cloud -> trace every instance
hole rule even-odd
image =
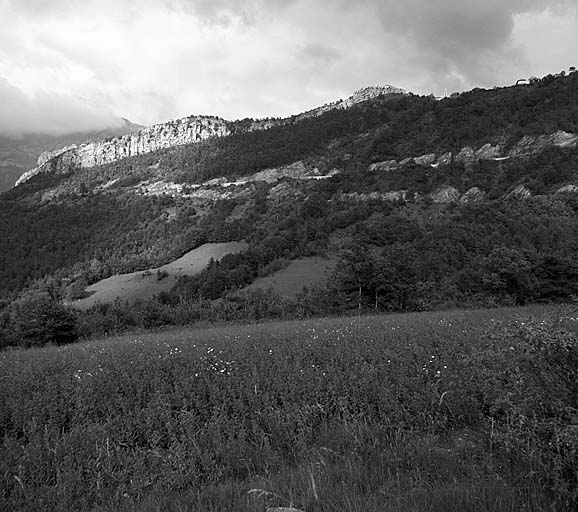
[[[25,0],[0,0],[0,19],[6,20],[0,32],[0,77],[7,77],[0,84],[0,131],[87,129],[111,123],[111,112],[145,125],[193,114],[214,114],[229,118],[291,115],[350,94],[364,85],[389,83],[422,94],[508,84],[523,76],[542,75],[576,65],[572,52],[578,45],[578,33],[575,0],[285,0]]]
[[[298,52],[298,56],[317,65],[331,64],[337,61],[341,58],[340,52],[329,46],[319,43],[309,43],[299,48]]]
[[[266,13],[276,12],[293,4],[297,0],[166,0],[167,4],[170,8],[186,12],[191,12],[199,19],[209,24],[227,26],[235,23],[239,23],[243,25],[254,25],[262,15]]]
[[[517,16],[524,14],[542,12],[548,9],[576,15],[576,10],[573,0],[551,0],[547,2],[540,0],[438,0],[434,2],[430,0],[370,0],[378,11],[385,33],[395,35],[405,41],[411,48],[408,58],[425,67],[432,76],[441,81],[452,79],[462,82],[462,86],[495,84],[497,75],[509,65],[525,58],[523,48],[512,43]]]
[[[89,104],[81,99],[50,92],[39,93],[32,97],[27,95],[18,88],[12,85],[4,78],[0,77],[0,102],[2,106],[0,118],[0,135],[19,137],[23,134],[40,132],[57,135],[79,131],[83,132],[110,127],[120,126],[121,120],[106,112],[100,112],[96,110]]]

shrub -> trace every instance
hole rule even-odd
[[[10,306],[7,329],[9,340],[9,344],[27,347],[44,345],[48,343],[61,344],[75,342],[78,338],[78,332],[76,318],[73,312],[64,305],[45,294],[25,295]]]

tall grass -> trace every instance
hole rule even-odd
[[[0,353],[0,510],[264,510],[269,506],[292,506],[309,511],[397,510],[401,511],[570,510],[576,505],[578,474],[578,345],[576,335],[578,313],[570,308],[537,307],[521,309],[446,312],[293,322],[129,335],[69,346]]]

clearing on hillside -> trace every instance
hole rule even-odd
[[[197,274],[205,268],[211,259],[219,260],[225,255],[244,251],[247,247],[246,242],[229,242],[225,243],[213,243],[205,244],[191,251],[174,261],[160,267],[126,274],[115,275],[87,287],[86,292],[91,295],[77,301],[72,305],[80,309],[87,309],[98,303],[112,302],[118,298],[124,301],[133,302],[139,299],[151,298],[164,291],[169,291],[176,283],[180,276]]]
[[[302,291],[304,286],[308,286],[321,281],[325,277],[326,273],[334,268],[337,262],[333,260],[315,257],[309,257],[292,261],[287,267],[267,276],[257,279],[246,288],[250,290],[257,289],[265,289],[272,288],[275,293],[284,297],[292,298]]]

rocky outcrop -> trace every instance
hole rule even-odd
[[[362,202],[371,201],[384,201],[388,202],[407,201],[409,198],[407,190],[402,190],[398,191],[392,191],[383,193],[381,192],[357,193],[358,192],[340,194],[338,198]]]
[[[439,165],[449,165],[452,161],[452,156],[453,158],[452,152],[447,152],[438,157],[437,161],[435,162]]]
[[[510,150],[508,156],[512,157],[516,157],[535,154],[541,151],[546,147],[551,146],[566,148],[574,148],[578,146],[578,135],[559,130],[549,135],[532,136],[526,135]]]
[[[224,177],[215,178],[205,182],[200,186],[213,186],[217,185],[222,187],[237,186],[252,182],[260,182],[275,183],[284,178],[289,178],[301,180],[321,180],[330,178],[341,172],[337,169],[333,169],[325,174],[316,167],[310,166],[301,161],[297,161],[292,164],[276,168],[269,168],[251,175],[237,178],[234,182]]]
[[[351,96],[346,99],[327,104],[295,116],[295,120],[299,121],[303,119],[319,116],[326,112],[333,110],[350,108],[355,105],[381,96],[394,95],[400,95],[407,94],[406,90],[390,85],[386,85],[382,86],[373,86],[362,88],[354,92]]]
[[[483,191],[477,187],[472,187],[464,193],[460,199],[460,203],[464,204],[468,203],[472,203],[483,202],[487,200],[487,193]]]
[[[352,96],[343,101],[344,108],[349,108],[356,104],[376,98],[380,96],[393,95],[402,95],[408,93],[403,89],[390,85],[386,85],[382,86],[371,86],[362,88],[354,92]]]
[[[304,196],[303,192],[302,192],[293,185],[287,182],[282,182],[271,189],[268,194],[268,199],[271,199],[287,201],[293,201],[299,198]]]
[[[17,182],[16,186],[26,181],[36,174],[47,172],[59,174],[64,174],[80,168],[87,168],[102,165],[126,158],[176,146],[202,141],[211,137],[228,135],[230,131],[225,120],[217,117],[203,116],[192,116],[162,124],[156,125],[131,134],[93,142],[70,148],[57,154],[37,167],[23,174]]]
[[[506,195],[506,199],[525,199],[531,196],[531,192],[530,191],[527,187],[523,185],[519,185]]]
[[[396,160],[387,160],[389,161],[378,162],[370,165],[369,168],[370,171],[392,171],[398,169],[400,166]]]
[[[474,158],[476,161],[483,160],[491,160],[497,158],[501,156],[501,149],[498,145],[494,146],[488,143],[487,143],[475,152]]]
[[[435,168],[449,165],[454,161],[462,163],[468,166],[475,162],[487,160],[500,161],[537,153],[549,146],[555,146],[565,148],[571,148],[578,147],[578,135],[562,131],[558,131],[549,135],[535,136],[524,136],[506,155],[502,146],[487,143],[475,150],[471,147],[463,147],[457,155],[453,156],[452,152],[447,152],[438,156],[433,153],[415,157],[407,157],[398,162],[397,160],[390,160],[374,163],[369,166],[368,171],[393,171],[410,164],[416,164],[422,166]]]
[[[560,130],[549,136],[548,141],[550,144],[559,147],[577,147],[578,143],[578,135]]]
[[[434,203],[447,203],[456,202],[460,200],[460,193],[455,187],[451,186],[444,186],[437,191],[430,195]]]
[[[426,166],[427,165],[431,165],[435,163],[436,159],[436,155],[434,154],[428,154],[420,156],[414,158],[414,162],[418,165]]]
[[[555,192],[557,193],[578,193],[578,186],[573,184],[569,184],[560,188]]]
[[[167,196],[201,200],[212,202],[219,200],[241,198],[249,196],[256,191],[254,185],[249,184],[241,186],[227,187],[218,186],[212,187],[201,187],[197,185],[186,185],[161,180],[161,181],[152,182],[144,181],[132,188],[136,193],[149,196]]]
[[[37,163],[37,167],[41,166],[48,161],[57,156],[70,150],[78,148],[77,144],[73,144],[68,146],[57,149],[49,151],[45,151],[40,154]]]
[[[253,183],[260,182],[274,184],[283,179],[302,181],[328,179],[341,172],[337,169],[333,169],[324,174],[316,167],[308,165],[301,161],[286,166],[264,170],[249,176],[239,177],[234,181],[230,181],[225,177],[215,178],[199,184],[183,184],[165,180],[151,181],[143,181],[131,188],[137,193],[144,195],[165,196],[212,200],[236,198],[245,196],[248,190],[254,190]],[[284,182],[274,188],[276,194],[283,190],[287,190],[292,187]],[[113,186],[116,180],[112,180],[99,187],[100,192]]]
[[[470,147],[465,147],[461,149],[461,150],[455,158],[455,161],[463,163],[470,163],[474,161],[475,159],[475,154],[474,150]]]
[[[246,181],[264,181],[269,183],[273,183],[284,177],[295,178],[301,178],[307,176],[315,176],[320,174],[319,169],[317,168],[310,168],[303,161],[299,161],[292,164],[278,168],[265,169],[265,170],[258,172],[246,179]]]

